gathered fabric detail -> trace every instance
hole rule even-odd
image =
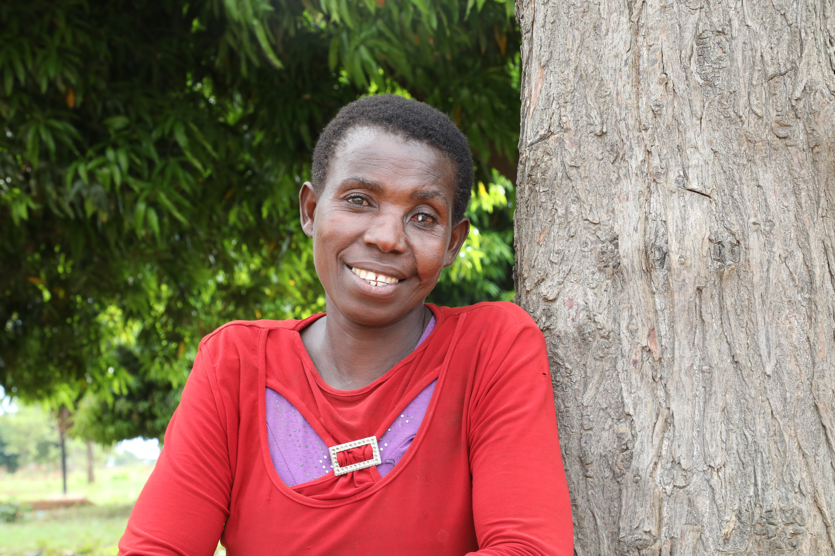
[[[367,461],[373,458],[373,451],[371,445],[367,445],[356,448],[354,448],[337,453],[337,460],[340,467],[345,467],[350,465]]]
[[[266,368],[275,372],[275,379],[266,381],[265,398],[267,435],[270,459],[281,481],[298,493],[315,499],[328,500],[354,495],[377,483],[401,460],[414,441],[432,399],[437,382],[437,371],[427,373],[425,365],[430,359],[420,347],[431,335],[436,323],[434,314],[412,353],[378,380],[362,389],[351,391],[338,391],[329,387],[322,381],[297,336],[301,369],[271,369],[268,360]],[[335,477],[328,447],[372,436],[377,437],[382,463]],[[372,446],[363,446],[339,452],[336,457],[340,468],[373,459]]]
[[[308,492],[307,486],[312,486],[315,492],[322,487],[316,483],[318,479],[328,477],[338,480],[344,477],[333,477],[328,445],[319,435],[303,413],[278,392],[266,387],[267,427],[270,457],[276,472],[283,482],[298,492]],[[369,468],[352,472],[346,475],[357,475],[350,482],[354,489],[372,484],[389,473],[405,454],[414,440],[430,403],[437,381],[432,381],[397,415],[392,423],[378,439],[382,463],[376,467],[376,474]],[[341,467],[373,459],[373,451],[370,445],[338,452],[337,461]]]

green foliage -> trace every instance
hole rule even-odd
[[[0,467],[5,467],[8,473],[15,473],[19,467],[19,454],[15,453],[0,434]]]
[[[35,512],[26,510],[26,506],[21,507],[26,511],[18,515],[14,523],[4,524],[0,523],[0,552],[5,556],[113,556],[118,552],[117,543],[124,532],[133,503],[128,505],[82,506],[57,509],[46,512]]]
[[[367,93],[394,92],[423,100],[446,112],[468,133],[481,180],[470,209],[474,230],[462,257],[446,274],[431,300],[445,304],[507,298],[510,290],[513,186],[489,168],[514,158],[518,134],[518,35],[510,2],[491,0],[362,0],[223,0],[173,1],[35,0],[0,4],[0,240],[0,385],[20,397],[78,409],[75,433],[104,442],[137,435],[160,436],[177,402],[201,337],[229,319],[298,318],[324,309],[323,293],[313,270],[310,244],[298,225],[297,190],[307,177],[315,135],[341,106]]]
[[[95,482],[88,482],[86,453],[86,444],[80,453],[71,452],[68,462],[67,489],[71,495],[89,500],[96,506],[86,508],[79,507],[51,510],[41,517],[48,518],[69,517],[77,512],[88,516],[95,507],[102,513],[98,517],[105,517],[109,509],[128,506],[124,517],[128,516],[130,507],[136,500],[154,467],[142,462],[129,452],[118,453],[115,449],[105,449],[95,445]],[[22,468],[15,474],[0,473],[0,501],[24,502],[51,498],[62,492],[63,481],[60,469],[46,469],[32,466]],[[4,554],[3,549],[7,540],[0,529],[0,554]]]
[[[6,455],[12,457],[16,460],[16,467],[26,466],[30,464],[48,464],[57,465],[60,460],[60,451],[58,447],[58,441],[59,437],[56,422],[48,412],[36,405],[18,404],[18,412],[0,414],[0,442]],[[9,468],[9,473],[17,470]]]
[[[148,377],[143,374],[141,365],[133,351],[119,348],[122,359],[120,373],[125,383],[113,382],[119,385],[96,396],[85,396],[78,405],[72,430],[73,435],[84,438],[94,438],[98,443],[111,444],[123,439],[141,436],[148,438],[157,437],[164,431],[179,400],[181,390],[168,379]]]
[[[180,385],[185,375],[180,345],[195,346],[199,338],[225,320],[253,314],[259,303],[274,304],[280,317],[290,316],[282,309],[291,300],[300,305],[316,305],[316,287],[288,287],[305,240],[292,219],[295,192],[304,173],[311,131],[321,126],[334,111],[361,92],[330,75],[321,30],[314,28],[284,46],[294,65],[282,72],[259,66],[233,48],[234,36],[213,4],[69,2],[5,4],[0,10],[5,26],[0,73],[15,76],[0,98],[0,113],[5,119],[5,138],[0,138],[0,175],[5,175],[3,199],[14,219],[2,219],[2,258],[10,264],[0,279],[5,327],[2,384],[23,395],[72,405],[79,387],[112,382],[105,370],[119,363],[113,355],[127,327],[136,335],[136,357],[145,362],[144,372],[151,377],[170,377]],[[115,331],[102,325],[101,316],[111,305],[120,308],[123,327]],[[306,28],[301,5],[283,16]]]
[[[23,517],[24,512],[28,510],[28,505],[14,502],[6,502],[4,503],[0,503],[0,523],[13,523],[18,521]]]
[[[511,301],[513,297],[513,279],[511,269],[514,262],[513,244],[512,212],[515,202],[515,186],[493,169],[493,180],[486,184],[480,181],[476,184],[466,215],[471,221],[470,233],[455,263],[444,271],[444,276],[430,297],[430,301],[457,306],[488,300],[500,300]]]

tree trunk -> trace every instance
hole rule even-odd
[[[58,412],[58,419],[59,439],[61,458],[62,486],[62,491],[65,496],[67,493],[67,468],[66,441],[67,419],[67,415],[68,411],[65,407],[61,407]]]
[[[94,467],[95,463],[94,456],[94,446],[93,442],[88,440],[87,443],[87,475],[88,483],[93,484],[95,481],[95,476]]]
[[[548,342],[566,470],[573,503],[576,549],[578,555],[835,554],[835,4],[830,0],[649,0],[645,1],[519,0],[516,10],[523,33],[522,121],[516,225],[517,301],[535,317]]]

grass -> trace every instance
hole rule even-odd
[[[96,505],[43,511],[30,511],[25,513],[22,520],[16,523],[0,524],[0,556],[66,556],[75,555],[104,556],[117,554],[117,542],[123,533],[134,502],[152,470],[151,466],[134,464],[118,467],[96,469],[96,482],[87,484],[86,474],[80,472],[70,473],[68,479],[68,494],[86,497]],[[21,470],[14,474],[0,473],[0,502],[23,502],[49,498],[61,494],[61,478],[58,472],[47,473],[30,470]]]
[[[87,483],[86,473],[79,472],[68,473],[68,494],[82,496],[97,505],[120,505],[131,504],[135,501],[153,469],[153,466],[135,463],[129,465],[113,467],[100,467],[96,469],[96,482]],[[0,501],[11,501],[16,502],[36,500],[59,496],[63,490],[60,471],[45,472],[25,469],[21,469],[17,473],[9,474],[0,471]]]
[[[100,556],[117,554],[117,542],[123,533],[133,505],[119,506],[104,506],[80,507],[27,513],[21,522],[12,524],[0,524],[0,554],[20,556],[50,555],[85,554]]]
[[[152,466],[135,463],[128,465],[109,468],[96,468],[96,482],[88,484],[85,472],[70,473],[68,477],[68,494],[86,497],[95,506],[82,506],[44,511],[29,511],[24,513],[23,519],[15,523],[0,523],[0,556],[114,556],[118,553],[117,544],[124,531],[133,505],[152,470]],[[60,472],[47,473],[30,470],[21,470],[11,475],[0,471],[0,503],[33,501],[54,497],[62,493]],[[219,545],[216,556],[225,556],[225,550]]]

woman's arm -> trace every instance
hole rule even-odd
[[[531,319],[525,314],[525,320],[503,336],[494,354],[499,356],[488,364],[488,374],[477,381],[469,423],[470,461],[473,484],[473,510],[479,546],[478,555],[487,556],[554,555],[573,556],[573,539],[571,506],[560,451],[553,395],[544,338]]]
[[[119,544],[119,555],[167,556],[171,555],[208,556],[214,554],[227,517],[232,483],[232,474],[227,444],[227,435],[222,424],[212,386],[214,370],[205,349],[201,346],[178,407],[168,426],[162,453],[132,512],[126,531]]]

